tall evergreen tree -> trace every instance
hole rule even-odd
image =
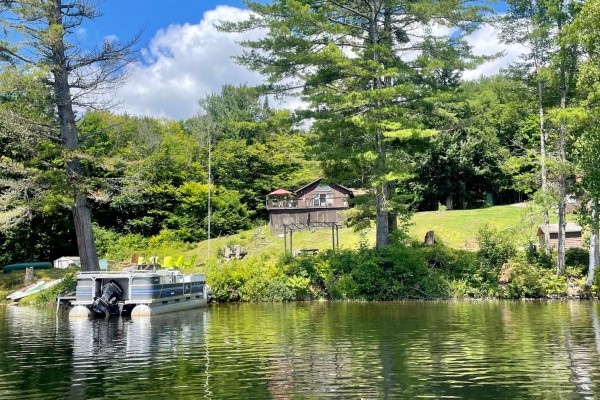
[[[84,107],[98,104],[94,102],[90,103],[90,93],[98,94],[111,88],[123,78],[121,71],[125,65],[133,60],[132,49],[135,40],[127,43],[105,40],[99,47],[88,51],[77,45],[75,40],[70,40],[76,30],[83,22],[100,16],[93,3],[89,1],[53,0],[33,0],[11,1],[0,1],[1,22],[5,35],[0,42],[0,54],[2,61],[13,64],[28,65],[47,72],[46,85],[51,88],[57,136],[52,137],[62,148],[67,179],[72,195],[72,211],[80,257],[83,270],[99,269],[85,184],[82,174],[80,147],[83,138],[78,133],[78,128],[75,117],[76,107]]]
[[[237,61],[268,77],[271,91],[280,93],[298,90],[311,109],[304,116],[314,119],[313,129],[320,135],[320,156],[326,170],[344,183],[369,188],[372,200],[362,203],[366,210],[373,210],[376,223],[376,247],[390,243],[390,235],[396,229],[397,213],[404,207],[397,185],[411,176],[413,143],[433,133],[423,121],[424,116],[437,113],[436,100],[441,93],[457,83],[461,70],[475,61],[468,46],[461,40],[461,34],[474,30],[483,17],[486,8],[462,0],[416,1],[378,0],[276,0],[268,4],[252,1],[245,2],[255,16],[245,22],[221,24],[221,29],[228,31],[242,31],[261,28],[269,30],[262,39],[243,41],[243,45],[248,49]],[[434,31],[444,29],[454,35],[436,35]]]

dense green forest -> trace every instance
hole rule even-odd
[[[77,14],[59,6],[69,1],[3,2],[0,10],[19,19],[3,20],[5,39],[0,46],[0,264],[29,260],[47,260],[83,251],[104,253],[109,242],[138,243],[150,240],[194,243],[207,238],[209,186],[211,197],[211,235],[222,237],[266,223],[265,195],[275,188],[297,188],[321,176],[351,188],[363,189],[354,200],[349,224],[357,229],[375,227],[377,249],[401,243],[411,214],[418,210],[465,209],[527,200],[536,203],[547,224],[554,209],[559,219],[559,242],[555,261],[556,275],[565,274],[564,228],[568,203],[577,198],[581,206],[577,218],[590,233],[590,287],[594,264],[598,264],[598,204],[600,196],[600,144],[598,97],[600,93],[600,1],[590,0],[580,2],[512,0],[504,2],[502,14],[484,3],[373,0],[344,2],[300,0],[246,1],[256,17],[240,22],[222,22],[219,29],[229,33],[263,28],[264,38],[242,42],[247,50],[236,61],[265,76],[265,84],[259,87],[224,85],[219,93],[198,94],[198,116],[180,121],[113,113],[80,101],[76,90],[91,90],[102,84],[118,85],[117,72],[124,67],[135,41],[107,46],[84,57],[68,37],[83,19],[97,17],[86,9]],[[494,24],[504,44],[524,43],[528,50],[519,60],[493,76],[464,81],[463,73],[493,58],[474,54],[465,37],[484,24]],[[306,107],[290,111],[269,106],[271,95],[300,95]],[[43,19],[49,4],[62,12],[61,19]],[[77,69],[99,64],[91,82]],[[92,220],[95,248],[90,247],[87,220]],[[436,34],[435,27],[445,27],[448,34]],[[83,268],[94,268],[91,255]]]

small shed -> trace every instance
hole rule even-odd
[[[582,231],[582,227],[573,223],[567,223],[565,230],[565,249],[576,248],[583,248]],[[550,239],[549,248],[557,248],[558,244],[558,224],[549,224],[548,227]],[[541,247],[545,247],[545,225],[539,225],[537,232],[539,243]]]
[[[81,262],[80,257],[72,256],[64,256],[54,260],[53,265],[54,268],[65,269],[74,264],[75,265],[80,266]]]

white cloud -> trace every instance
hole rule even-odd
[[[80,27],[76,29],[75,33],[79,39],[84,40],[87,38],[87,31],[85,28],[81,27]]]
[[[117,110],[136,115],[144,115],[177,119],[189,118],[199,111],[197,100],[213,92],[219,92],[224,84],[242,84],[255,85],[263,81],[260,75],[236,64],[230,56],[242,53],[242,47],[236,42],[245,39],[258,37],[261,33],[256,32],[237,34],[219,32],[214,25],[224,20],[240,21],[250,16],[250,11],[228,6],[219,6],[213,10],[207,11],[198,24],[172,25],[156,33],[148,47],[142,50],[143,61],[132,66],[130,70],[131,76],[128,82],[116,92],[114,100],[120,104]],[[465,38],[473,47],[474,54],[489,55],[504,51],[505,55],[464,73],[463,77],[468,80],[495,74],[502,68],[515,61],[527,49],[521,45],[513,45],[509,46],[499,43],[497,29],[487,25]],[[297,108],[305,105],[297,98],[288,98],[281,102],[273,101],[271,106]],[[452,33],[437,28],[434,33],[447,34]]]
[[[236,85],[241,84],[255,85],[262,81],[259,74],[251,72],[242,66],[236,65],[230,56],[242,53],[241,47],[236,41],[250,38],[260,33],[231,34],[220,32],[213,26],[223,20],[239,21],[249,17],[249,11],[227,6],[219,6],[215,9],[206,12],[199,24],[170,25],[167,29],[158,31],[147,48],[142,51],[144,61],[136,64],[132,67],[130,81],[117,91],[115,100],[121,103],[118,110],[137,115],[145,115],[178,119],[189,118],[199,111],[197,100],[212,92],[220,92],[222,85],[227,83]]]
[[[467,80],[471,80],[476,79],[481,76],[490,76],[498,73],[501,68],[504,68],[518,59],[520,55],[528,50],[525,46],[518,44],[508,45],[501,43],[498,38],[499,33],[497,29],[489,25],[484,25],[480,29],[469,35],[464,39],[473,47],[474,54],[479,55],[493,55],[499,52],[504,52],[504,55],[493,60],[483,63],[473,70],[465,71],[463,78]]]

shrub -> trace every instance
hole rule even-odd
[[[448,283],[449,289],[448,293],[450,297],[455,298],[464,298],[471,297],[473,291],[469,284],[467,280],[463,279],[459,279],[457,280],[450,280]]]
[[[528,263],[542,267],[548,269],[553,269],[554,263],[551,255],[546,253],[543,249],[537,249],[532,246],[528,246],[526,253],[526,258]]]
[[[506,287],[505,297],[515,298],[534,297],[544,297],[550,295],[564,295],[566,292],[566,278],[562,276],[557,277],[554,272],[545,268],[525,263],[518,262],[514,262],[509,265],[510,271],[510,279]]]
[[[476,273],[478,265],[478,257],[476,253],[464,250],[458,250],[449,248],[439,244],[431,246],[424,246],[421,251],[426,255],[427,263],[430,268],[434,268],[444,272],[450,277],[456,279],[470,279],[471,276]]]
[[[481,275],[483,283],[487,283],[493,285],[498,283],[498,275],[503,265],[512,257],[517,253],[514,245],[506,233],[502,234],[493,229],[485,228],[479,231],[479,234],[477,238],[480,249],[478,253],[480,264],[479,272]]]
[[[573,267],[578,271],[582,273],[586,272],[588,268],[589,264],[589,252],[587,249],[579,248],[572,248],[565,251],[565,265]]]
[[[94,223],[93,224],[94,239],[96,245],[97,253],[100,255],[105,255],[110,253],[114,250],[115,244],[120,236],[114,231],[109,229],[102,228],[98,224]]]
[[[274,281],[269,282],[266,287],[266,292],[263,297],[265,301],[273,301],[277,302],[286,301],[296,300],[294,292],[286,283],[283,279],[279,279]]]
[[[306,300],[310,299],[310,279],[307,277],[294,275],[289,277],[288,276],[287,285],[292,293],[293,300]]]

